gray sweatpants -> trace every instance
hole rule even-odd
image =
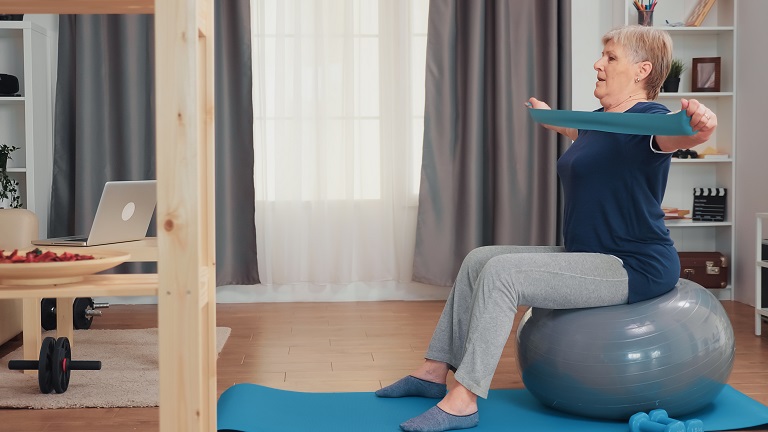
[[[628,296],[628,276],[621,262],[613,256],[593,253],[568,253],[561,247],[539,246],[489,246],[472,250],[464,260],[429,345],[426,358],[447,363],[455,373],[456,380],[479,397],[487,398],[490,384],[505,345],[513,326],[514,318],[519,305],[551,309],[567,309],[606,306],[626,303]]]

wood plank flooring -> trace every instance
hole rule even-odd
[[[221,354],[218,364],[218,394],[235,383],[252,382],[283,389],[303,391],[373,391],[409,373],[421,363],[430,337],[443,306],[440,301],[407,302],[218,304],[218,325],[232,328],[232,333]],[[89,430],[117,432],[158,430],[158,408],[120,408],[110,409],[25,410],[0,410],[0,431],[15,432],[49,431],[64,432]],[[734,369],[729,381],[734,387],[768,406],[768,335],[754,336],[754,309],[741,303],[723,302],[736,332],[737,354]],[[93,328],[149,328],[157,326],[157,307],[149,305],[120,305],[103,310],[105,316],[95,319]],[[491,388],[521,388],[522,384],[515,360],[514,337],[510,337]],[[0,346],[0,357],[21,345],[20,340],[14,340]],[[768,333],[768,325],[764,325],[764,333]],[[82,378],[73,375],[73,381]]]

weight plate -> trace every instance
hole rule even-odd
[[[69,341],[66,337],[61,337],[56,340],[53,352],[52,379],[53,389],[58,393],[64,393],[68,388],[70,378],[71,348]]]
[[[52,330],[56,329],[57,325],[56,314],[56,298],[43,298],[41,301],[41,325],[43,329],[48,330]]]
[[[52,374],[53,358],[55,339],[51,337],[46,337],[42,342],[38,363],[38,380],[40,391],[45,394],[49,394],[53,389],[53,378]]]
[[[89,316],[85,313],[89,310],[94,310],[94,302],[92,298],[76,298],[73,304],[73,325],[74,329],[90,329],[93,320],[93,316]]]

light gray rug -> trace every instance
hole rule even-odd
[[[17,349],[0,360],[0,408],[19,408],[42,409],[96,407],[158,407],[159,399],[158,339],[157,328],[132,330],[76,330],[74,338],[76,343],[72,351],[72,360],[98,360],[102,362],[102,369],[98,371],[72,371],[68,390],[62,394],[41,394],[36,375],[30,375],[8,369],[8,360],[22,359],[22,348]],[[230,328],[216,328],[217,352],[221,351],[231,332]],[[55,336],[54,332],[45,332],[43,336]]]

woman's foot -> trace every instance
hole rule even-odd
[[[408,397],[413,396],[440,399],[445,397],[447,392],[446,381],[448,370],[448,365],[444,363],[431,360],[426,360],[419,369],[412,374],[403,378],[398,381],[375,392],[376,396],[393,398],[400,397]]]
[[[479,415],[477,409],[477,396],[459,383],[448,394],[445,398],[434,407],[422,414],[403,423],[400,426],[402,430],[410,432],[437,432],[473,428],[479,423]]]
[[[479,416],[478,412],[465,416],[459,416],[447,413],[438,406],[434,406],[429,410],[417,417],[411,419],[405,422],[400,425],[401,430],[408,432],[440,432],[454,430],[474,428],[479,422]]]
[[[375,395],[379,397],[395,398],[402,397],[413,397],[411,396],[441,399],[446,395],[447,389],[446,384],[440,384],[420,379],[409,375],[390,385],[376,391]]]

